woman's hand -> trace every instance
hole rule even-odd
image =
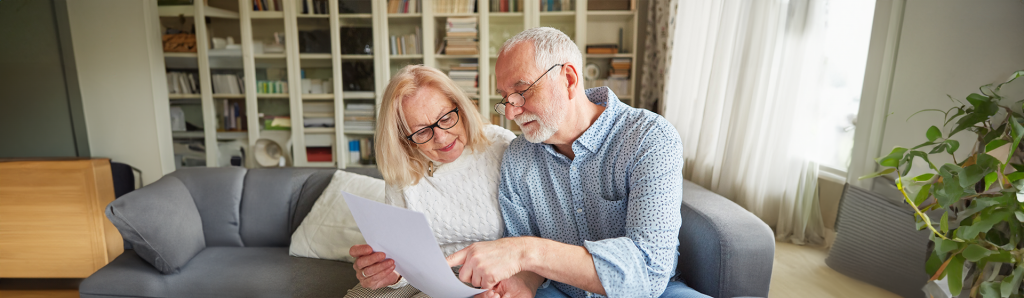
[[[397,283],[400,277],[398,273],[394,271],[396,267],[393,259],[386,259],[384,252],[374,252],[370,245],[355,245],[350,248],[350,255],[356,258],[353,266],[356,271],[356,276],[362,286],[369,289],[377,289]]]

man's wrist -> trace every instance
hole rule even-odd
[[[541,261],[540,259],[542,256],[536,252],[544,251],[542,247],[545,244],[542,238],[530,237],[520,237],[520,259],[521,271],[526,271],[537,272],[536,270]]]

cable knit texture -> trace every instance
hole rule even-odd
[[[497,198],[498,193],[499,171],[503,155],[509,144],[516,136],[511,132],[496,125],[488,125],[483,128],[486,135],[493,143],[482,152],[472,152],[467,148],[459,158],[453,162],[442,165],[436,169],[432,177],[425,174],[418,184],[399,189],[390,185],[386,185],[385,202],[392,205],[424,213],[428,219],[443,253],[447,256],[475,242],[495,240],[504,234],[504,226]]]

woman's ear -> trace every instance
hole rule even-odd
[[[563,70],[565,74],[566,82],[566,87],[569,99],[571,100],[575,97],[576,93],[574,92],[579,86],[580,82],[577,70],[577,66],[571,63],[566,62],[563,67]]]

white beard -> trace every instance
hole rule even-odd
[[[514,121],[519,125],[522,130],[523,134],[528,141],[532,143],[540,143],[546,141],[552,137],[558,130],[557,124],[564,118],[566,110],[562,109],[557,109],[552,106],[547,107],[541,111],[542,115],[524,112],[514,118]],[[523,128],[523,124],[531,121],[537,121],[538,128],[534,129]]]

